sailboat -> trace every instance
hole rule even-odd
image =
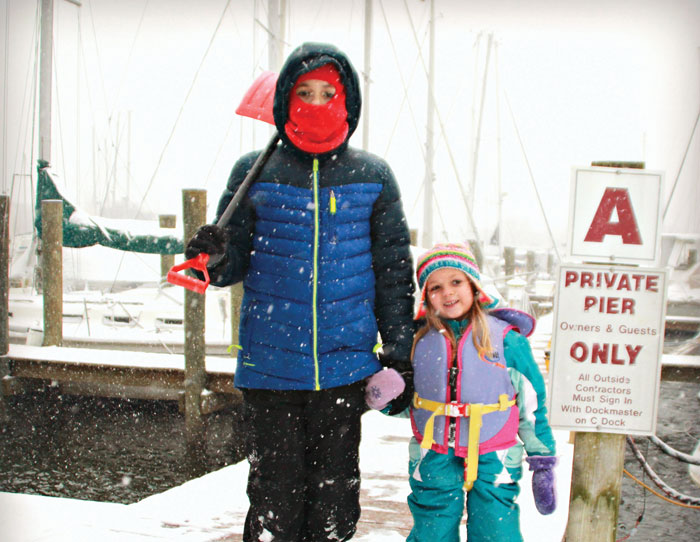
[[[63,247],[80,248],[96,246],[104,247],[105,261],[91,261],[91,266],[101,270],[105,280],[113,270],[100,266],[109,260],[108,266],[119,260],[116,251],[146,254],[174,255],[183,253],[183,239],[175,229],[160,227],[157,221],[107,218],[86,213],[68,194],[69,190],[51,164],[51,126],[52,92],[53,0],[42,0],[41,5],[41,56],[39,80],[39,147],[34,228],[37,234],[14,251],[16,257],[11,265],[9,304],[9,322],[10,342],[40,344],[43,331],[43,298],[37,286],[32,283],[37,265],[36,256],[42,233],[41,200],[51,199],[63,201]],[[68,346],[83,346],[147,350],[174,353],[184,349],[184,294],[182,289],[170,286],[164,281],[124,289],[127,285],[117,288],[97,289],[85,279],[84,289],[74,289],[75,285],[64,285],[63,308],[63,345]],[[206,298],[207,313],[211,315],[205,337],[208,353],[226,354],[232,340],[230,290],[211,288]]]

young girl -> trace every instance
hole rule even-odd
[[[555,444],[546,417],[544,381],[534,360],[526,336],[532,332],[535,322],[528,314],[511,309],[487,310],[496,303],[481,287],[479,269],[470,250],[464,244],[435,245],[417,261],[417,277],[422,296],[417,319],[425,319],[425,324],[416,334],[412,354],[415,394],[410,413],[414,436],[409,448],[410,494],[407,500],[415,523],[407,542],[458,542],[466,492],[468,541],[473,542],[495,541],[506,542],[522,541],[519,525],[518,493],[524,447],[533,477],[533,493],[538,510],[546,515],[555,509],[553,467],[555,463]]]

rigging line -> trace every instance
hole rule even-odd
[[[312,31],[317,27],[320,17],[322,8],[324,3],[320,1],[318,10],[317,10],[315,15],[313,18],[312,23],[310,28]]]
[[[451,119],[456,107],[462,103],[459,100],[459,96],[465,89],[467,80],[466,69],[465,74],[456,91],[454,91],[454,97],[451,104],[448,107],[446,117]],[[438,137],[438,145],[444,137],[444,135],[441,131]],[[474,47],[472,45],[472,50]],[[472,120],[473,123],[473,117]]]
[[[472,131],[471,136],[472,142],[476,137],[475,130],[476,126],[475,115],[475,104],[477,93],[478,83],[479,77],[477,76],[479,72],[479,60],[481,57],[481,49],[482,37],[484,33],[483,31],[479,31],[475,39],[474,45],[472,47],[474,50],[474,63],[472,89],[472,101],[470,113],[471,113],[471,125]]]
[[[32,192],[32,201],[36,201],[34,191],[35,184],[33,175],[34,173],[34,165],[37,161],[34,156],[38,153],[34,143],[37,139],[36,132],[38,123],[34,120],[39,118],[38,101],[39,103],[39,93],[35,91],[39,87],[40,56],[39,52],[41,48],[39,37],[41,33],[41,13],[39,1],[37,3],[34,27],[34,67],[32,77],[32,83],[31,87],[34,91],[32,97],[31,135],[29,149],[29,169],[32,182],[29,184]],[[32,214],[32,239],[36,238],[36,228],[33,227],[36,220],[36,206],[31,204]]]
[[[411,214],[415,213],[416,207],[420,199],[424,189],[425,185],[424,183],[420,183],[418,193],[414,202],[411,210]],[[446,234],[447,230],[447,227],[439,205],[436,205],[436,211],[437,209],[439,219],[443,229],[442,231]]]
[[[61,103],[59,89],[60,89],[59,80],[59,70],[56,68],[57,64],[56,45],[57,41],[54,36],[51,50],[53,58],[52,64],[54,68],[53,78],[55,79],[55,94],[56,108],[55,108],[57,120],[60,143],[61,156],[64,166],[64,170],[67,163],[65,156],[65,144],[63,138],[63,129],[61,110]],[[51,137],[51,141],[53,142],[53,137]]]
[[[407,88],[404,82],[404,91],[402,99],[398,109],[397,115],[388,138],[387,145],[382,156],[385,160],[386,159],[392,144],[394,136],[398,127],[403,109],[405,104],[408,103],[409,113],[418,141],[420,141],[420,135],[413,111],[412,107],[408,98]],[[409,82],[412,81],[415,73],[415,69],[417,66],[417,57],[413,68],[409,76]],[[422,145],[419,145],[422,157],[425,161],[425,153]],[[400,77],[402,76],[399,67]]]
[[[458,187],[463,199],[465,205],[468,218],[477,243],[481,245],[481,241],[474,219],[467,201],[468,196],[464,191],[460,175],[446,134],[442,117],[435,101],[433,99],[435,113],[436,113],[442,134],[445,141],[445,145],[448,155],[451,164],[457,181]],[[426,74],[428,73],[420,47],[414,24],[407,6],[406,0],[404,0],[404,4],[411,28],[414,40],[419,47],[418,50],[420,60]],[[487,271],[493,275],[492,271],[486,263]]]
[[[411,209],[411,214],[415,213],[418,202],[419,202],[425,187],[425,183],[420,183],[418,192]]]
[[[528,171],[543,218],[549,234],[552,245],[558,260],[561,261],[561,259],[553,234],[542,203],[535,181],[531,166],[525,150],[523,142],[513,113],[507,92],[503,89],[503,95],[505,99],[514,127],[524,158]]]
[[[114,97],[114,106],[108,109],[108,114],[111,119],[111,117],[118,101],[129,67],[138,37],[140,33],[143,21],[149,4],[149,0],[146,0],[138,24],[134,38],[133,38],[121,79],[117,88],[117,91]]]
[[[97,60],[99,75],[99,80],[101,84],[101,88],[105,107],[107,107],[108,103],[107,96],[104,79],[104,75],[102,71],[102,65],[99,44],[95,27],[95,18],[92,9],[92,2],[88,3],[92,31],[93,35],[96,56]]]
[[[647,493],[644,491],[642,491],[642,507],[641,511],[636,520],[633,526],[626,535],[621,538],[616,540],[615,542],[622,542],[626,540],[635,535],[639,526],[643,520],[646,512],[647,498]],[[623,472],[636,481],[636,479],[627,470],[623,468]],[[647,486],[640,482],[644,488]],[[648,442],[646,451],[648,452]]]
[[[254,20],[254,27],[256,23],[266,34],[267,34],[268,38],[272,38],[284,45],[291,46],[289,42],[282,39],[271,30],[267,25],[262,22],[259,18],[255,17]],[[270,69],[273,67],[269,67]],[[268,19],[269,21],[269,14]]]
[[[184,111],[185,106],[191,94],[197,80],[202,67],[214,42],[214,40],[223,21],[225,14],[229,7],[231,0],[227,0],[226,4],[224,8],[201,61],[194,75],[193,79],[178,113],[167,140],[160,154],[154,171],[144,193],[136,213],[135,217],[138,217],[143,205],[145,198],[152,187],[166,151],[173,137],[175,130]]]
[[[662,220],[665,219],[666,215],[668,211],[677,185],[686,160],[689,151],[696,131],[700,120],[700,111],[699,111],[692,131],[682,160],[677,174],[670,194],[668,199],[662,216]]]
[[[232,116],[225,134],[221,141],[213,160],[212,159],[212,164],[206,176],[204,181],[203,188],[206,188],[208,184],[213,171],[215,167],[219,157],[223,149],[231,131],[236,119],[235,116]]]
[[[31,158],[34,140],[33,133],[36,124],[34,120],[36,116],[37,83],[39,38],[38,37],[40,23],[39,6],[38,2],[35,14],[35,19],[34,32],[30,43],[34,43],[34,52],[29,54],[29,62],[27,62],[27,72],[25,78],[25,83],[22,104],[20,108],[20,123],[18,127],[17,138],[17,142],[14,153],[14,170],[22,170],[25,166],[24,162],[26,155],[24,149],[21,152],[22,142],[26,142],[31,127],[31,136],[29,141]],[[33,167],[33,160],[30,165],[30,171]],[[24,119],[29,119],[24,126]],[[18,165],[22,161],[22,166]]]
[[[451,118],[454,110],[458,103],[458,96],[461,92],[464,87],[463,82],[455,93],[455,97],[452,103],[448,108],[447,113],[447,118]],[[446,140],[445,130],[444,129],[440,131],[438,136],[438,140],[436,144],[436,149],[444,139]],[[474,122],[473,113],[473,108],[472,111],[472,122]],[[475,70],[476,68],[477,62],[475,62]],[[476,57],[478,60],[478,52]],[[471,47],[474,49],[474,45]]]
[[[94,44],[97,61],[99,76],[99,80],[101,88],[104,107],[109,111],[107,93],[105,85],[100,51],[95,24],[95,19],[92,7],[92,2],[88,2],[89,13]],[[107,123],[106,138],[109,138],[108,144],[114,145],[112,138],[111,130],[109,129],[110,121],[110,117],[107,117]],[[103,208],[106,201],[107,195],[109,192],[107,187],[104,197],[106,199],[102,202]],[[106,156],[108,146],[106,144],[104,151]],[[94,165],[95,157],[93,148],[93,155],[92,159]],[[108,172],[105,170],[105,178],[108,178]],[[92,109],[93,117],[94,115],[94,109]]]
[[[352,28],[353,22],[353,16],[355,13],[356,9],[356,4],[354,0],[351,2],[350,13],[350,14],[347,21],[347,28],[346,32],[347,32],[346,36],[352,36],[353,34]],[[361,20],[363,19],[362,14],[360,14],[359,19]]]
[[[383,1],[379,0],[380,8],[382,12],[383,18],[392,49],[392,52],[396,63],[404,94],[397,118],[391,133],[388,144],[383,156],[387,155],[396,129],[398,125],[399,117],[404,103],[408,103],[409,112],[418,141],[421,140],[419,131],[411,103],[408,99],[408,89],[402,73],[396,48],[389,25],[387,16],[384,7]],[[410,75],[411,82],[417,66],[418,59],[417,57]],[[423,158],[425,161],[425,153],[421,144],[419,147]]]
[[[695,457],[691,455],[681,452],[673,448],[663,441],[656,436],[652,435],[647,438],[658,447],[665,453],[683,462],[694,465],[700,465],[700,458]]]
[[[661,499],[670,503],[677,506],[693,509],[700,509],[700,506],[685,503],[676,501],[658,492],[637,478],[624,468],[623,470],[624,474],[653,494]]]
[[[40,41],[39,39],[41,23],[41,13],[39,7],[39,2],[37,2],[37,6],[35,28],[35,42],[34,65],[33,82],[32,89],[38,88],[38,79],[40,68]],[[33,174],[35,161],[35,151],[33,142],[35,141],[38,122],[35,122],[34,119],[38,119],[38,101],[39,99],[38,92],[33,92],[33,107],[31,127],[30,162],[30,174]],[[32,226],[36,220],[36,208],[33,204],[31,207],[32,219]],[[32,200],[35,200],[34,186],[35,188],[34,178],[33,176],[30,184],[32,192]],[[32,237],[36,238],[36,228],[32,227]]]
[[[94,120],[97,116],[95,110],[95,103],[92,96],[91,86],[87,84],[89,71],[87,67],[86,59],[87,57],[83,32],[82,27],[82,10],[78,10],[78,36],[80,52],[81,65],[83,72],[85,75],[85,88],[87,96],[88,106],[90,113],[90,117],[93,121],[92,125],[94,130]],[[95,167],[95,158],[94,146],[91,150],[89,161],[89,165]],[[96,191],[94,187],[94,183],[96,183],[97,179],[93,179],[93,186],[92,192],[93,196],[93,205],[96,204]]]
[[[446,237],[445,241],[448,241],[447,234],[448,229],[445,222],[443,215],[441,211],[441,208],[439,204],[437,204],[437,198],[436,201],[436,209],[441,226],[442,224],[443,232]]]
[[[680,493],[666,484],[656,473],[651,467],[644,457],[631,436],[627,436],[626,439],[627,443],[631,448],[635,456],[645,472],[660,489],[669,496],[681,502],[695,507],[700,508],[700,498],[685,495]]]

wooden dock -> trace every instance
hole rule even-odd
[[[48,385],[56,387],[63,393],[84,394],[112,397],[179,401],[183,405],[185,390],[185,355],[132,351],[48,346],[44,347],[11,344],[7,354],[0,356],[2,371],[1,392],[5,397]],[[241,394],[234,387],[234,372],[236,360],[230,357],[206,356],[204,390],[201,395],[201,414],[210,413],[223,405],[238,401]]]

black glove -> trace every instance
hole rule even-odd
[[[213,224],[207,224],[200,227],[188,243],[185,249],[185,258],[188,260],[197,257],[200,253],[204,253],[208,254],[210,258],[207,267],[211,268],[220,263],[225,255],[228,235],[225,229]]]
[[[389,403],[389,409],[386,413],[391,416],[399,414],[409,407],[413,399],[414,394],[413,371],[412,369],[408,370],[400,371],[399,372],[405,383],[405,387],[403,392]]]

